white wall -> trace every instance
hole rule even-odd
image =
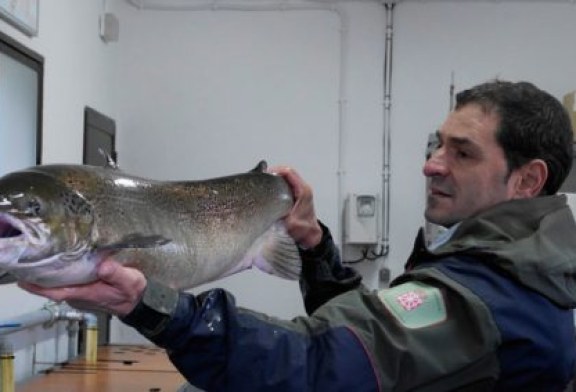
[[[338,168],[349,160],[357,160],[362,166],[363,175],[352,190],[376,193],[380,188],[382,107],[383,8],[375,3],[343,9],[340,14],[331,9],[308,11],[295,10],[259,11],[166,11],[138,10],[127,6],[121,14],[120,65],[120,84],[127,87],[118,91],[120,131],[119,139],[120,163],[124,170],[160,179],[201,179],[249,170],[261,159],[266,159],[270,165],[287,164],[295,166],[314,187],[318,215],[339,235],[338,200]],[[304,313],[297,282],[289,282],[251,271],[210,285],[228,288],[235,294],[239,304],[282,317],[291,317]],[[339,150],[339,138],[343,138],[344,150]],[[340,122],[343,111],[347,117]],[[353,153],[358,148],[362,154]],[[339,106],[345,100],[343,109]]]
[[[158,178],[202,178],[248,170],[262,157],[272,164],[292,164],[315,187],[318,215],[338,234],[338,161],[342,163],[344,192],[381,192],[383,120],[382,87],[385,12],[379,4],[355,2],[340,7],[346,16],[344,58],[342,62],[340,17],[331,11],[237,12],[158,12],[138,10],[119,0],[107,2],[120,19],[120,42],[107,45],[98,40],[97,27],[102,1],[53,0],[41,3],[40,36],[30,39],[0,21],[0,29],[46,57],[44,124],[44,162],[81,162],[82,145],[82,112],[84,105],[92,106],[118,120],[120,164],[127,171]],[[392,123],[390,254],[386,261],[394,276],[400,272],[422,218],[424,191],[421,168],[427,135],[439,126],[448,110],[450,75],[454,71],[457,90],[497,76],[511,80],[528,79],[559,97],[576,88],[576,6],[569,2],[443,2],[403,1],[395,6]],[[302,311],[296,284],[250,272],[217,283],[231,289],[241,304],[287,318]],[[0,287],[2,313],[34,308],[42,302],[12,287]],[[359,265],[370,285],[375,285],[376,264]],[[340,86],[344,92],[345,118],[339,118]],[[337,140],[339,125],[343,126],[344,149],[339,152]]]
[[[114,62],[111,51],[115,49],[104,44],[98,36],[98,17],[101,10],[101,3],[96,1],[82,2],[71,0],[55,0],[48,3],[40,1],[39,33],[37,37],[29,38],[0,19],[0,30],[45,58],[43,125],[43,163],[61,162],[81,163],[83,147],[83,116],[84,106],[88,105],[115,115],[115,106],[110,99],[111,85],[110,80]],[[39,300],[23,296],[19,307],[0,306],[0,319],[28,309],[38,304]],[[21,290],[14,290],[10,287],[0,286],[0,295],[21,295]]]
[[[0,30],[45,58],[44,90],[43,138],[43,159],[44,163],[57,162],[81,163],[83,143],[83,107],[87,105],[116,117],[116,106],[111,97],[114,85],[110,82],[115,65],[114,46],[103,44],[98,35],[98,19],[102,9],[102,1],[51,0],[38,2],[40,6],[39,35],[31,39],[0,19]],[[27,333],[10,334],[10,342],[16,350],[16,380],[20,381],[33,373],[32,363],[34,358],[39,362],[54,362],[67,360],[67,337],[66,324],[58,323],[55,327],[46,329],[42,327],[35,328]],[[14,285],[0,286],[0,322],[8,321],[13,317],[38,309],[45,303],[44,299],[27,294]],[[46,364],[35,364],[36,371],[50,366]]]
[[[454,72],[457,91],[496,77],[503,79],[531,81],[560,99],[568,92],[576,89],[576,4],[549,1],[505,2],[401,2],[395,9],[395,24],[392,133],[393,143],[392,151],[391,250],[389,262],[395,275],[400,272],[404,261],[409,254],[414,235],[422,220],[424,200],[424,185],[421,172],[426,136],[440,126],[449,109],[449,95],[450,75]]]

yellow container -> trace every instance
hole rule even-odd
[[[97,327],[88,327],[86,333],[86,346],[85,359],[87,363],[92,364],[97,363],[97,351],[98,335],[98,331]]]
[[[14,367],[14,357],[13,353],[2,353],[0,356],[0,392],[15,392]]]

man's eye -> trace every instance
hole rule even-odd
[[[461,150],[457,150],[456,152],[456,156],[460,158],[466,158],[470,157],[470,154],[466,151]]]

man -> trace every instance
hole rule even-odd
[[[269,391],[562,391],[572,377],[576,361],[572,309],[576,304],[576,225],[564,197],[554,195],[570,170],[572,155],[572,132],[567,114],[557,100],[528,83],[493,81],[459,93],[456,107],[438,131],[439,144],[424,165],[424,175],[430,179],[425,216],[432,222],[448,227],[446,234],[428,247],[421,231],[404,273],[387,289],[372,293],[360,285],[358,274],[342,266],[328,229],[319,223],[313,209],[312,190],[291,168],[275,168],[291,185],[297,202],[285,221],[290,233],[300,245],[304,263],[301,283],[308,316],[285,322],[234,306],[233,296],[220,289],[194,296],[175,292],[146,279],[139,272],[107,260],[99,270],[100,281],[91,285],[47,290],[23,284],[30,291],[82,307],[97,307],[115,314],[167,351],[172,361],[191,383],[205,390]]]

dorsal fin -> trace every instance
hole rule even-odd
[[[101,148],[98,149],[98,150],[100,154],[104,157],[106,161],[105,168],[118,169],[118,165],[117,163],[109,153],[105,151]]]
[[[266,172],[267,168],[267,163],[265,160],[261,160],[257,165],[256,167],[249,171],[252,172],[261,173]]]

